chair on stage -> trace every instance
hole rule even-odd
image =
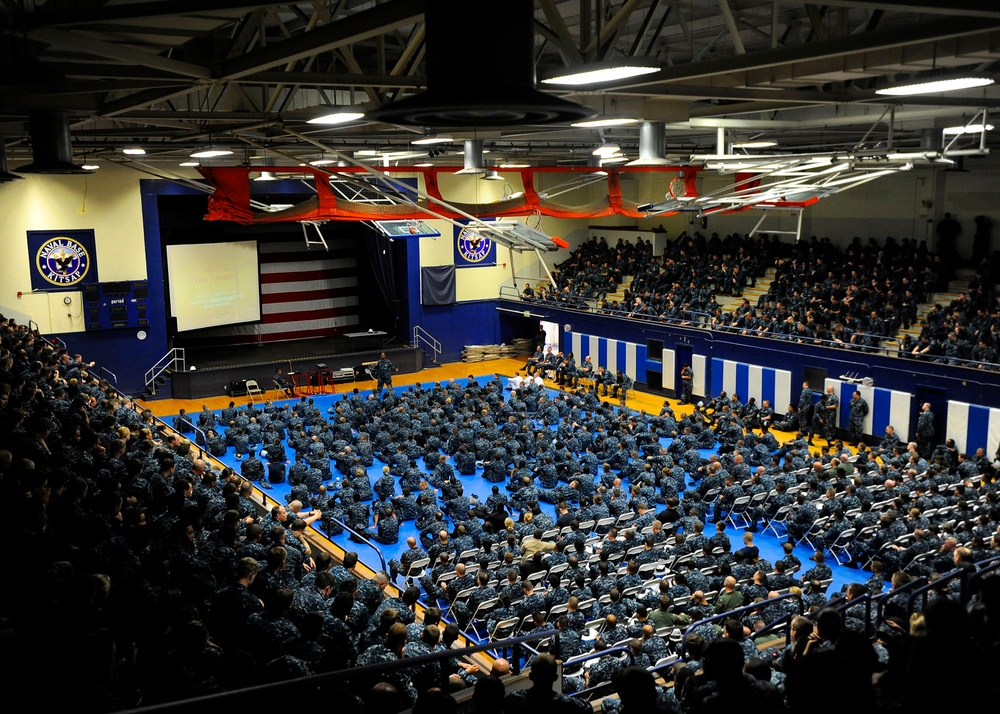
[[[251,379],[246,381],[245,385],[247,391],[247,395],[250,399],[251,403],[254,403],[254,396],[259,396],[263,399],[265,396],[264,390],[260,388],[257,381]]]

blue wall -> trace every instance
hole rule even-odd
[[[836,379],[845,374],[861,377],[871,377],[876,387],[914,394],[911,426],[916,424],[916,410],[923,394],[946,394],[948,398],[932,404],[941,426],[937,432],[943,435],[945,415],[948,411],[948,400],[988,406],[1000,405],[1000,373],[990,372],[817,346],[791,344],[786,342],[690,328],[674,327],[638,320],[585,313],[532,303],[530,309],[533,317],[571,325],[572,332],[642,344],[649,340],[661,340],[667,350],[676,349],[677,345],[686,345],[696,358],[702,357],[708,374],[699,375],[698,383],[713,385],[712,360],[729,360],[745,364],[764,366],[791,372],[793,401],[797,401],[798,392],[807,368],[825,370],[827,378]],[[500,311],[501,329],[505,333],[516,329],[525,320],[515,313]],[[518,301],[500,300],[500,307],[520,313],[526,305]],[[774,404],[775,411],[782,413],[787,405]],[[700,393],[696,389],[696,397],[713,396]],[[822,384],[813,384],[814,388],[822,388]]]
[[[420,300],[420,273],[419,240],[406,240],[406,313],[408,320],[405,333],[411,340],[414,326],[420,326],[442,344],[441,362],[458,361],[465,345],[496,344],[500,342],[500,324],[496,300],[462,302],[447,306],[422,306]]]

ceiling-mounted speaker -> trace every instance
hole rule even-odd
[[[29,112],[29,130],[32,148],[32,163],[19,167],[14,170],[24,173],[51,174],[89,174],[90,172],[72,163],[72,149],[70,137],[68,112],[62,110],[36,109]]]
[[[368,118],[393,124],[433,127],[464,127],[505,126],[573,122],[593,117],[597,113],[594,109],[541,92],[535,88],[534,51],[534,0],[509,0],[505,2],[483,3],[466,0],[434,0],[425,4],[427,90],[418,95],[402,99],[368,114]],[[461,40],[475,35],[493,38],[489,52],[467,52],[468,45]]]

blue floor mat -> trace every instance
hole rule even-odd
[[[360,559],[373,569],[378,570],[383,567],[377,554],[365,544],[352,542],[346,532],[328,539],[346,551],[356,551]],[[868,573],[837,564],[833,559],[829,558],[827,563],[833,571],[833,582],[828,591],[828,595],[832,595],[851,582],[864,582],[868,577]],[[395,545],[375,544],[386,562],[393,558],[398,558],[406,549],[406,538],[419,535],[413,521],[400,523],[399,540]],[[783,557],[782,545],[783,541],[769,532],[756,534],[755,543],[759,548],[762,557],[772,562]],[[482,470],[478,469],[474,476],[461,476],[464,492],[468,495],[476,494],[484,499],[489,495],[494,484],[482,477]],[[323,414],[344,397],[346,393],[309,395]],[[287,504],[290,487],[286,482],[263,492],[266,497],[277,503]],[[795,547],[795,553],[803,563],[801,573],[806,571],[811,564],[808,559],[815,552],[806,545]],[[231,448],[219,460],[239,472],[241,463]],[[366,470],[372,483],[382,474],[383,463],[376,458],[375,463]],[[731,530],[727,531],[734,550],[742,546],[742,531]],[[541,509],[552,516],[555,512],[555,504],[540,502]],[[278,405],[291,405],[299,401],[299,397],[273,401]],[[717,452],[713,449],[699,449],[701,456],[706,459]],[[482,384],[492,379],[492,375],[475,377],[476,381]],[[394,387],[395,393],[400,394],[411,387]],[[285,444],[289,457],[293,459],[294,451]],[[714,535],[714,530],[710,526],[706,528],[706,535]],[[361,395],[367,397],[373,390],[360,390]],[[671,440],[664,437],[660,442],[665,446],[669,445]],[[456,379],[463,388],[468,379]],[[172,417],[162,417],[165,422],[172,423]],[[549,393],[553,396],[558,393],[550,388]],[[189,414],[189,418],[196,419],[196,414]],[[624,478],[624,486],[628,486],[628,480]],[[397,483],[396,494],[400,493]]]

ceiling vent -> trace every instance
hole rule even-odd
[[[32,150],[32,163],[14,169],[23,173],[50,174],[88,174],[89,172],[81,167],[72,163],[72,149],[70,137],[68,113],[62,110],[36,109],[29,112],[29,128]]]
[[[400,100],[368,114],[368,118],[388,123],[413,126],[452,127],[506,126],[571,122],[595,116],[593,109],[541,92],[535,88],[534,51],[534,2],[530,0],[510,0],[506,2],[482,3],[465,0],[434,0],[425,6],[427,90],[418,95]],[[462,39],[471,35],[494,38],[489,52],[469,51],[469,44]]]

